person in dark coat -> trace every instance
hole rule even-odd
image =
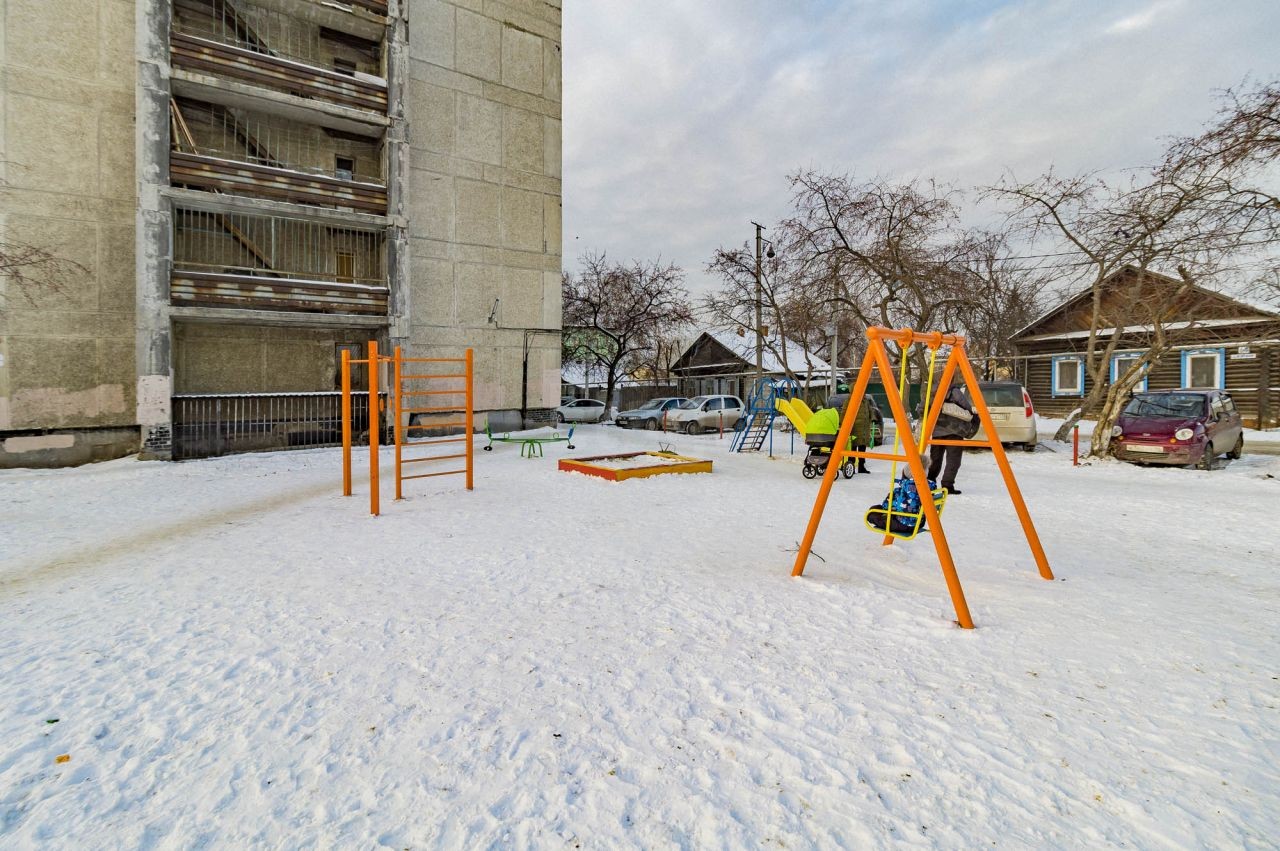
[[[977,416],[966,388],[953,385],[948,392],[932,436],[943,439],[967,439],[976,433]],[[940,485],[952,495],[957,495],[962,492],[956,488],[955,481],[962,459],[963,447],[930,445],[930,459],[927,476],[931,480],[937,481],[941,472]]]
[[[865,451],[872,442],[872,409],[877,403],[865,392],[855,419],[851,436],[851,444],[856,451]],[[828,397],[825,407],[838,410],[842,421],[847,405],[851,400],[850,386],[842,381],[837,387],[837,392]],[[857,473],[870,473],[865,458],[857,458]]]

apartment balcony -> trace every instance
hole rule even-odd
[[[386,282],[384,237],[381,232],[346,228],[275,216],[263,216],[180,209],[175,211],[174,254],[170,285],[170,303],[175,306],[358,316],[387,316],[389,289]]]
[[[220,105],[177,99],[171,102],[170,184],[224,194],[350,210],[382,216],[387,212],[387,190],[381,174],[380,148],[367,140],[354,139],[268,115],[227,108]]]
[[[170,43],[175,92],[189,94],[206,88],[205,100],[221,90],[219,102],[228,103],[238,97],[257,97],[289,110],[306,109],[308,101],[313,109],[385,126],[388,106],[387,85],[381,73],[381,43],[275,10],[233,0],[175,0]],[[361,0],[360,7],[383,5],[374,2]],[[331,9],[327,4],[315,4],[317,9]]]

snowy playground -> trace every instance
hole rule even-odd
[[[270,453],[174,464],[125,460],[61,471],[0,471],[0,847],[190,847],[590,848],[972,846],[1052,847],[1266,847],[1280,837],[1280,655],[1280,456],[1251,454],[1209,472],[1100,463],[1073,469],[1068,445],[1009,457],[1057,579],[1039,578],[990,452],[968,452],[943,519],[977,629],[958,630],[933,547],[925,537],[887,547],[862,524],[863,511],[885,496],[887,465],[836,483],[803,578],[789,575],[818,489],[778,434],[773,457],[729,454],[729,440],[579,426],[574,450],[548,445],[545,458],[523,458],[514,443],[477,453],[474,492],[453,477],[406,482],[406,501],[383,500],[381,517],[368,516],[367,471],[357,462],[354,497],[340,496],[339,449]],[[659,449],[660,440],[682,455],[714,460],[714,473],[610,481],[557,469],[558,459]]]

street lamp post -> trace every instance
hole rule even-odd
[[[755,323],[756,345],[755,358],[757,383],[763,376],[762,298],[762,264],[763,238],[762,234],[764,227],[758,223],[752,222],[756,229],[755,252]]]

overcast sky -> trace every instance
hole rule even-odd
[[[788,214],[788,174],[803,167],[891,178],[934,177],[965,189],[993,182],[1008,170],[1029,179],[1051,165],[1063,172],[1128,169],[1155,160],[1167,135],[1192,133],[1215,112],[1215,92],[1250,78],[1267,80],[1279,74],[1280,0],[1020,0],[980,2],[901,0],[569,0],[564,5],[564,249],[566,270],[587,250],[601,250],[620,260],[661,257],[683,266],[695,291],[708,286],[702,269],[717,247],[738,245],[753,237],[752,218],[767,225]]]

